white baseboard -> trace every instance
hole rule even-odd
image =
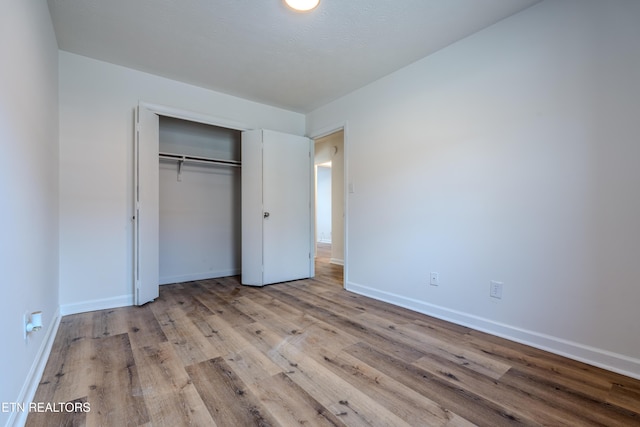
[[[115,297],[85,301],[60,305],[60,312],[62,316],[99,310],[130,306],[134,305],[134,294],[124,295]],[[186,282],[196,280],[202,280],[212,278],[239,275],[241,271],[238,269],[181,276],[165,277],[160,279],[160,285]]]
[[[516,327],[462,312],[431,304],[418,300],[356,284],[352,282],[347,282],[345,288],[349,291],[399,306],[421,313],[497,336],[582,362],[637,379],[640,379],[640,359],[634,358],[602,349],[593,347],[545,334]]]
[[[166,276],[159,278],[159,284],[162,285],[187,282],[192,281],[209,279],[213,278],[226,277],[238,275],[241,273],[241,269],[230,269],[228,270],[211,271],[200,273],[190,274],[186,275]]]
[[[316,241],[319,243],[325,243],[330,244],[332,243],[332,239],[330,238],[321,238]]]
[[[344,266],[344,261],[343,259],[331,258],[330,261],[331,264],[340,265],[340,266]]]
[[[74,303],[61,305],[60,310],[62,316],[86,312],[134,305],[134,294],[125,295],[109,298],[85,301]]]
[[[60,309],[57,309],[52,321],[46,331],[46,334],[44,338],[18,397],[15,401],[25,403],[33,401],[36,391],[41,379],[53,345],[59,326],[61,318]],[[12,412],[7,422],[6,426],[12,426],[17,427],[25,425],[28,414],[28,410]]]

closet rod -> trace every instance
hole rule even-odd
[[[216,164],[220,165],[236,167],[241,167],[241,163],[240,161],[211,158],[205,157],[184,155],[180,154],[164,152],[159,152],[159,158],[175,160],[179,162],[208,163]]]

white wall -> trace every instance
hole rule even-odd
[[[3,160],[0,169],[0,192],[3,207],[0,211],[0,270],[2,274],[2,297],[0,301],[0,402],[21,402],[31,398],[34,390],[28,388],[39,381],[38,365],[48,337],[54,332],[58,316],[58,129],[57,45],[46,2],[36,1],[10,0],[4,3],[0,17],[0,55],[2,62],[0,69],[0,140]],[[24,340],[23,335],[23,313],[42,310],[44,328]],[[11,423],[25,414],[6,412],[0,412],[0,426]]]
[[[329,166],[316,166],[316,242],[331,243],[331,229],[332,231],[331,216],[332,203],[331,196],[331,174],[332,168]]]
[[[640,341],[636,333],[640,320],[640,261],[640,166],[640,83],[640,1],[547,0],[307,115],[309,135],[335,123],[348,122],[348,181],[355,185],[355,193],[349,195],[349,271],[346,288],[362,293],[640,377]],[[489,280],[505,282],[502,301],[489,298]],[[428,286],[430,270],[440,273],[440,287]]]
[[[60,213],[60,299],[63,312],[73,312],[118,305],[130,304],[132,300],[132,187],[133,111],[139,100],[191,111],[245,124],[253,128],[267,128],[300,135],[304,134],[304,116],[299,114],[229,96],[171,80],[60,51]]]
[[[181,180],[177,181],[177,165],[175,161],[166,162],[162,161],[160,165],[159,182],[160,189],[159,206],[159,260],[160,264],[159,273],[160,284],[175,283],[240,274],[241,248],[241,170],[234,167],[184,163],[182,167]]]

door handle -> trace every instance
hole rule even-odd
[[[270,213],[268,212],[264,212],[263,214],[263,218],[268,218],[270,215]]]

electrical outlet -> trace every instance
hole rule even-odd
[[[430,285],[434,286],[438,286],[439,284],[439,274],[436,272],[431,272],[430,275]]]
[[[498,299],[502,299],[503,284],[502,282],[494,281],[490,281],[490,297]]]

